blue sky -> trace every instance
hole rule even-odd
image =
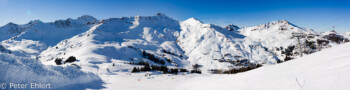
[[[206,23],[216,24],[221,26],[225,26],[228,24],[235,24],[241,27],[247,27],[267,23],[265,22],[280,20],[287,20],[299,26],[303,27],[312,28],[319,32],[331,30],[333,25],[335,25],[338,32],[350,32],[350,0],[273,0],[0,0],[0,26],[7,24],[8,22],[12,22],[22,24],[29,22],[31,20],[36,20],[38,19],[45,22],[49,22],[60,19],[75,18],[84,15],[91,15],[99,19],[104,19],[112,17],[133,16],[139,15],[144,16],[148,16],[156,14],[157,12],[161,12],[177,20],[181,21],[193,17],[197,18]]]

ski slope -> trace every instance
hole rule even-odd
[[[349,90],[350,88],[348,85],[350,82],[350,71],[349,73],[350,67],[350,43],[346,43],[341,45],[335,46],[307,56],[286,62],[280,64],[267,66],[262,67],[257,69],[242,73],[227,75],[182,75],[178,76],[168,75],[153,75],[150,77],[145,77],[144,73],[128,74],[127,73],[116,75],[103,75],[101,76],[104,81],[107,82],[106,89],[140,90],[203,90],[201,89],[208,90],[331,90],[335,89],[340,90]]]

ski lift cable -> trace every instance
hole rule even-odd
[[[342,23],[335,25],[336,26],[344,25],[345,24],[350,22],[350,20],[348,21],[346,21]]]
[[[327,29],[325,28],[329,29],[327,28],[333,28],[333,26],[340,26],[350,22],[350,20],[348,21],[347,21],[334,25],[330,27],[320,28],[318,29]]]
[[[320,27],[324,27],[331,24],[335,22],[339,22],[338,21],[343,19],[346,18],[350,17],[350,15],[345,15],[347,16],[340,17],[333,20],[327,23],[321,25],[313,29],[324,29],[322,28]]]

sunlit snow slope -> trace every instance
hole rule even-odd
[[[271,66],[267,66],[243,73],[241,73],[234,75],[216,75],[208,77],[202,77],[185,80],[183,86],[179,86],[178,90],[179,89],[187,89],[191,90],[206,89],[224,89],[257,90],[296,90],[329,90],[333,89],[342,90],[349,90],[350,77],[350,43],[345,44],[341,45],[318,52],[295,60]]]
[[[102,84],[100,77],[95,74],[91,73],[88,73],[81,71],[79,67],[73,66],[68,66],[64,67],[58,66],[49,66],[43,65],[40,61],[25,57],[14,56],[14,55],[4,53],[0,53],[0,67],[1,65],[0,72],[0,82],[5,83],[9,86],[9,82],[10,83],[16,83],[27,84],[36,83],[51,84],[50,88],[46,88],[49,89],[83,89],[90,88],[95,89],[102,88],[101,84]],[[12,88],[8,87],[7,89],[11,89]],[[12,89],[14,89],[13,86]]]
[[[203,65],[204,70],[217,69],[226,69],[234,67],[240,65],[236,65],[244,62],[248,62],[257,64],[272,63],[276,63],[276,59],[273,54],[265,50],[263,46],[256,42],[247,39],[242,35],[232,31],[216,26],[212,24],[205,24],[195,18],[191,18],[187,20],[182,22],[181,23],[181,28],[182,30],[178,39],[178,43],[180,47],[184,50],[186,55],[190,58],[187,59],[193,64],[198,64]]]
[[[113,76],[105,75],[101,78],[106,78],[105,81],[111,84],[104,85],[109,89],[117,88],[126,89],[133,89],[152,90],[157,89],[162,90],[166,89],[167,90],[331,90],[335,89],[340,90],[349,90],[350,77],[350,51],[350,43],[346,43],[341,45],[326,49],[307,56],[290,61],[275,65],[266,66],[246,72],[236,74],[224,75],[186,75],[174,76],[162,75],[158,76],[152,75],[152,77],[145,77],[144,74],[132,74],[132,76],[122,74],[118,76]]]
[[[35,58],[35,56],[36,56],[49,47],[51,47],[55,45],[61,41],[65,39],[70,38],[78,34],[82,33],[86,31],[90,28],[91,24],[92,25],[99,21],[98,20],[91,16],[85,15],[82,16],[77,18],[78,19],[73,19],[69,18],[65,20],[57,20],[53,22],[51,22],[45,23],[39,20],[30,21],[29,23],[23,25],[19,25],[12,23],[10,23],[2,27],[0,27],[0,35],[1,45],[10,50],[14,52],[12,53],[18,56],[31,56]]]
[[[69,57],[73,56],[77,58],[77,61],[72,63],[65,63],[63,66],[74,64],[81,66],[84,71],[96,72],[100,69],[104,71],[111,70],[112,73],[114,70],[126,72],[130,72],[133,67],[139,66],[143,63],[149,63],[152,65],[192,69],[197,63],[204,74],[208,71],[235,69],[245,67],[254,67],[259,65],[274,64],[293,59],[298,57],[300,52],[297,46],[297,39],[292,37],[292,33],[299,32],[308,36],[301,39],[302,45],[302,53],[306,54],[310,54],[332,46],[340,44],[345,42],[344,35],[329,33],[318,34],[311,29],[302,28],[284,20],[268,22],[268,23],[256,26],[241,28],[234,25],[229,25],[225,28],[212,24],[204,23],[197,19],[193,18],[183,21],[178,21],[161,13],[155,15],[151,16],[141,16],[113,18],[98,20],[91,16],[85,15],[75,19],[57,20],[53,22],[42,22],[39,20],[35,20],[23,25],[19,25],[12,23],[0,27],[0,51],[18,56],[29,57],[33,59],[42,61],[46,65],[56,65],[55,60],[61,59],[65,61]],[[122,65],[119,67],[109,67],[114,64]]]

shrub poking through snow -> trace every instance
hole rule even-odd
[[[234,74],[242,72],[244,72],[254,69],[258,68],[262,66],[261,64],[257,64],[253,65],[255,64],[250,64],[248,67],[244,67],[240,68],[232,69],[224,71],[220,70],[212,70],[213,72],[211,73],[216,74]]]
[[[191,70],[191,73],[196,73],[201,74],[201,70],[198,68],[202,67],[202,65],[196,64],[194,65],[193,66],[194,70]]]
[[[146,63],[143,67],[139,68],[135,67],[132,69],[131,73],[143,72],[152,71],[158,71],[163,73],[164,74],[174,74],[176,75],[180,72],[189,72],[185,69],[181,68],[182,69],[174,68],[169,68],[165,66],[160,66],[152,65],[152,66],[148,64],[150,63]]]
[[[201,70],[197,69],[198,70],[191,70],[191,73],[196,73],[201,74]]]
[[[294,59],[289,56],[285,56],[284,61],[288,61]]]
[[[186,69],[181,68],[180,71],[181,72],[188,72],[188,70]]]
[[[76,57],[72,56],[71,56],[63,63],[68,63],[75,62],[76,61]]]
[[[56,65],[61,65],[62,63],[62,59],[60,58],[56,58],[55,61]]]

